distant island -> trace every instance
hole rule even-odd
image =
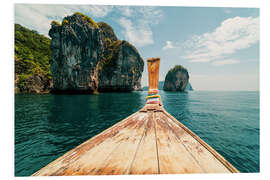
[[[180,65],[177,65],[175,66],[169,70],[167,74],[166,73],[165,81],[163,86],[163,90],[166,91],[182,91],[191,90],[192,88],[189,82],[189,74],[187,69]]]
[[[176,65],[167,72],[165,79],[165,81],[159,81],[158,88],[159,90],[170,91],[193,91],[193,89],[190,83],[189,82],[189,74],[187,70],[187,69],[180,65]],[[148,89],[148,86],[146,86],[141,89],[145,91],[149,90]]]
[[[186,87],[185,91],[193,91],[194,90],[190,83],[188,83]],[[159,90],[163,90],[164,82],[165,81],[159,81],[158,88]],[[148,91],[148,86],[145,86],[143,87],[142,88],[143,91]]]

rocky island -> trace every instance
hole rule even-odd
[[[141,89],[141,79],[144,63],[135,47],[126,41],[118,40],[112,28],[104,22],[96,23],[89,17],[80,13],[76,13],[71,16],[65,17],[61,25],[57,22],[53,21],[49,34],[52,40],[51,41],[52,56],[51,61],[51,70],[53,82],[52,92],[57,93],[69,92],[90,93],[102,92],[123,91],[131,91]]]
[[[163,90],[166,91],[182,91],[193,90],[192,87],[189,82],[189,74],[187,70],[187,69],[180,65],[176,65],[174,68],[170,69],[168,73],[166,74],[165,81],[163,86]]]
[[[65,17],[61,23],[54,21],[51,22],[51,28],[49,32],[50,39],[43,35],[38,34],[36,31],[27,29],[17,23],[15,26],[15,93],[83,93],[92,94],[90,93],[121,91],[127,92],[141,89],[141,78],[144,66],[143,60],[135,47],[127,41],[118,39],[111,26],[103,22],[96,23],[92,18],[78,12],[70,16]]]

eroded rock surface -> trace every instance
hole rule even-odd
[[[144,63],[135,47],[125,41],[118,40],[112,28],[104,22],[96,23],[90,18],[80,13],[75,13],[74,15],[65,17],[61,25],[57,23],[52,23],[52,26],[49,32],[49,36],[52,38],[51,45],[53,54],[51,60],[51,70],[53,78],[53,92],[78,92],[89,93],[109,91],[131,91],[141,89],[141,79]]]
[[[169,71],[166,75],[164,84],[163,89],[163,90],[168,91],[185,91],[187,86],[189,82],[189,75],[187,69],[180,65],[178,65],[173,68],[169,70]]]

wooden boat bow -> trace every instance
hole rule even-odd
[[[149,79],[149,92],[146,104],[142,109],[121,121],[68,152],[32,175],[35,176],[64,175],[75,175],[128,174],[169,174],[192,173],[235,173],[239,171],[234,167],[218,153],[206,143],[185,126],[168,113],[162,106],[160,97],[158,95],[158,90],[159,58],[152,58],[147,61],[148,65]]]

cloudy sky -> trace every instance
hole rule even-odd
[[[160,80],[164,80],[166,74],[168,70],[176,65],[182,65],[188,69],[190,76],[190,82],[195,90],[259,90],[259,9],[253,8],[218,8],[196,7],[166,7],[158,6],[154,7],[134,6],[110,6],[64,5],[53,5],[15,4],[15,22],[27,27],[47,36],[50,28],[50,21],[55,20],[62,21],[63,17],[70,15],[78,11],[83,13],[93,18],[97,22],[102,21],[106,22],[112,26],[119,39],[126,40],[135,45],[145,62],[148,57],[161,57]],[[142,82],[143,86],[147,85],[147,80],[146,63]]]

